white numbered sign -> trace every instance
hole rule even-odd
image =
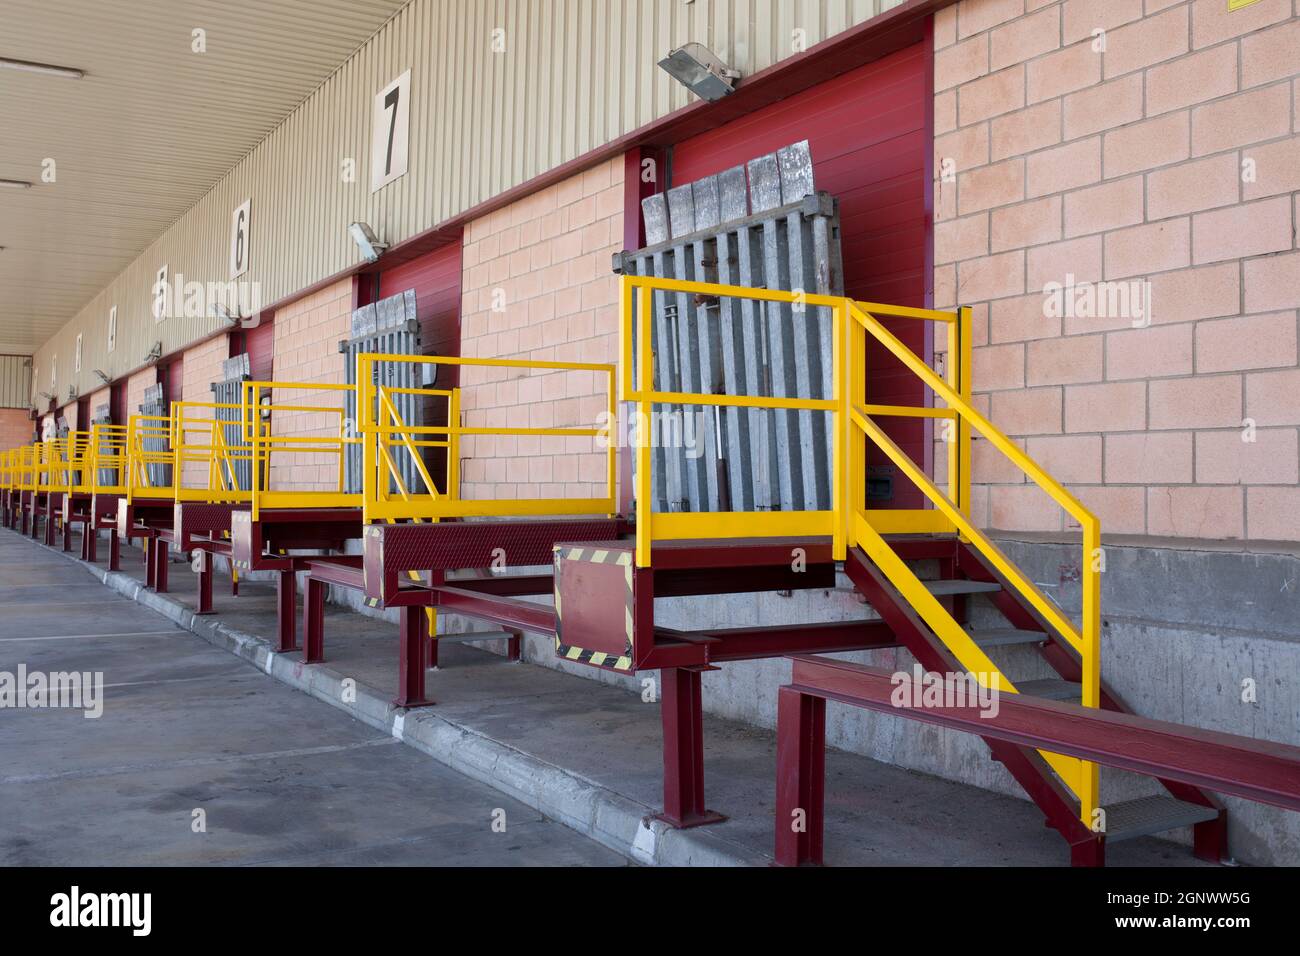
[[[156,272],[156,282],[151,290],[152,298],[152,312],[156,323],[161,323],[167,317],[170,310],[170,289],[168,283],[168,266],[164,265]]]
[[[372,193],[405,174],[408,166],[408,144],[410,105],[410,71],[407,70],[377,94],[374,103],[372,124],[371,179]]]
[[[251,199],[247,199],[232,213],[232,222],[230,244],[230,279],[234,280],[244,274],[248,269],[249,253],[249,228],[251,212]]]

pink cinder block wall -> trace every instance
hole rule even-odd
[[[226,335],[220,335],[187,349],[184,355],[182,366],[182,397],[184,402],[212,402],[213,397],[210,384],[221,379],[222,362],[229,356],[229,343]],[[207,471],[203,463],[197,462],[186,462],[182,471],[182,480],[185,487],[196,488],[205,487],[208,479]],[[186,415],[188,420],[210,420],[213,413],[210,409],[195,409]],[[205,438],[199,431],[187,433],[187,441],[193,443],[205,442]]]
[[[610,160],[468,224],[464,237],[462,304],[462,356],[566,362],[615,363],[618,349],[618,285],[611,269],[611,255],[622,248],[623,160]],[[606,457],[591,438],[467,437],[462,448],[462,495],[467,498],[603,497],[606,492]],[[469,427],[595,427],[608,402],[607,378],[592,372],[526,372],[467,367],[462,370],[462,422]]]
[[[338,342],[348,338],[352,305],[352,281],[349,277],[302,298],[276,312],[274,331],[274,378],[282,382],[342,384],[345,380],[344,355],[337,350]],[[272,427],[275,435],[335,439],[339,435],[344,399],[340,391],[292,389],[275,389],[274,404],[311,407],[311,411],[286,411],[274,413]],[[270,489],[282,491],[338,491],[339,455],[326,451],[274,452],[270,468]]]
[[[1295,230],[1300,213],[1300,78],[1300,18],[1291,0],[1263,0],[1231,12],[1225,0],[1063,0],[965,0],[935,15],[935,306],[971,305],[976,319],[974,382],[980,407],[1097,513],[1108,533],[1214,539],[1300,540],[1300,370],[1297,359],[1300,259]],[[1004,530],[1063,531],[1062,514],[983,443],[976,442],[974,507],[980,524]],[[1049,315],[1044,311],[1045,285],[1075,283],[1148,282],[1150,324],[1135,323],[1131,315]]]
[[[0,452],[32,443],[33,426],[27,409],[5,408],[0,410]]]

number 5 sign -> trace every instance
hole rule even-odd
[[[410,71],[407,70],[377,94],[374,103],[372,127],[371,174],[371,189],[373,193],[406,173],[408,162],[408,144],[410,101]]]
[[[249,229],[251,210],[251,199],[245,201],[232,213],[232,227],[230,245],[230,279],[233,280],[244,274],[248,270],[249,254]]]

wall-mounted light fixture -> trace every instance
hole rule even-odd
[[[79,69],[16,59],[0,57],[0,68],[58,76],[67,78],[80,79],[84,77],[85,73]]]
[[[0,187],[22,189],[27,189],[31,188],[33,184],[29,181],[6,179],[0,179]]]
[[[379,240],[372,228],[365,222],[354,222],[348,228],[348,233],[358,247],[363,257],[369,262],[376,262],[383,251],[389,248],[389,244]]]
[[[214,303],[210,309],[212,317],[221,321],[228,327],[236,327],[239,323],[239,317],[231,312],[223,303]]]
[[[156,362],[161,358],[162,352],[162,343],[159,341],[154,344],[149,353],[145,356],[144,360],[145,364],[152,364]]]
[[[112,380],[107,373],[99,369],[93,369],[93,374],[105,385],[111,385]]]
[[[691,42],[673,50],[663,59],[658,62],[659,66],[702,99],[715,102],[734,92],[734,80],[741,76],[740,71],[730,68],[714,53],[701,43]]]
[[[76,386],[70,385],[68,389],[68,396],[67,400],[70,402],[76,400],[78,397],[78,392]]]

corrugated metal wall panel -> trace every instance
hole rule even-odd
[[[9,241],[0,263],[0,282],[11,294],[0,300],[0,352],[27,352],[66,322],[149,243],[177,220],[408,0],[137,0],[111,4],[98,0],[5,0],[0,10],[6,54],[40,62],[70,65],[85,71],[85,82],[68,83],[30,74],[6,73],[0,107],[6,175],[37,181],[33,189],[0,197]],[[208,47],[201,55],[192,50],[191,29],[205,29]],[[46,170],[43,157],[57,161]]]
[[[37,351],[38,369],[57,354],[61,401],[69,384],[84,392],[98,385],[90,370],[99,367],[115,378],[139,367],[156,341],[167,355],[218,330],[220,321],[209,318],[172,319],[156,324],[150,313],[150,291],[157,268],[166,263],[172,276],[226,281],[231,213],[246,197],[252,200],[249,270],[244,279],[260,283],[262,303],[273,302],[356,264],[357,252],[345,233],[349,222],[365,220],[388,242],[399,242],[688,103],[692,96],[654,65],[670,48],[694,39],[705,43],[748,75],[792,54],[792,30],[801,28],[808,46],[896,5],[896,0],[699,0],[692,4],[653,0],[533,0],[527,4],[499,0],[413,0],[243,159],[65,327]],[[372,195],[369,186],[369,128],[373,95],[408,67],[412,75],[411,139],[407,174]],[[117,345],[112,354],[105,352],[109,308],[118,305]],[[85,331],[82,374],[71,372],[76,332]],[[491,52],[492,29],[505,29],[506,52]],[[342,163],[355,160],[355,182],[343,182]]]
[[[30,357],[15,355],[0,355],[0,408],[27,408],[31,404],[32,392],[32,373]]]

